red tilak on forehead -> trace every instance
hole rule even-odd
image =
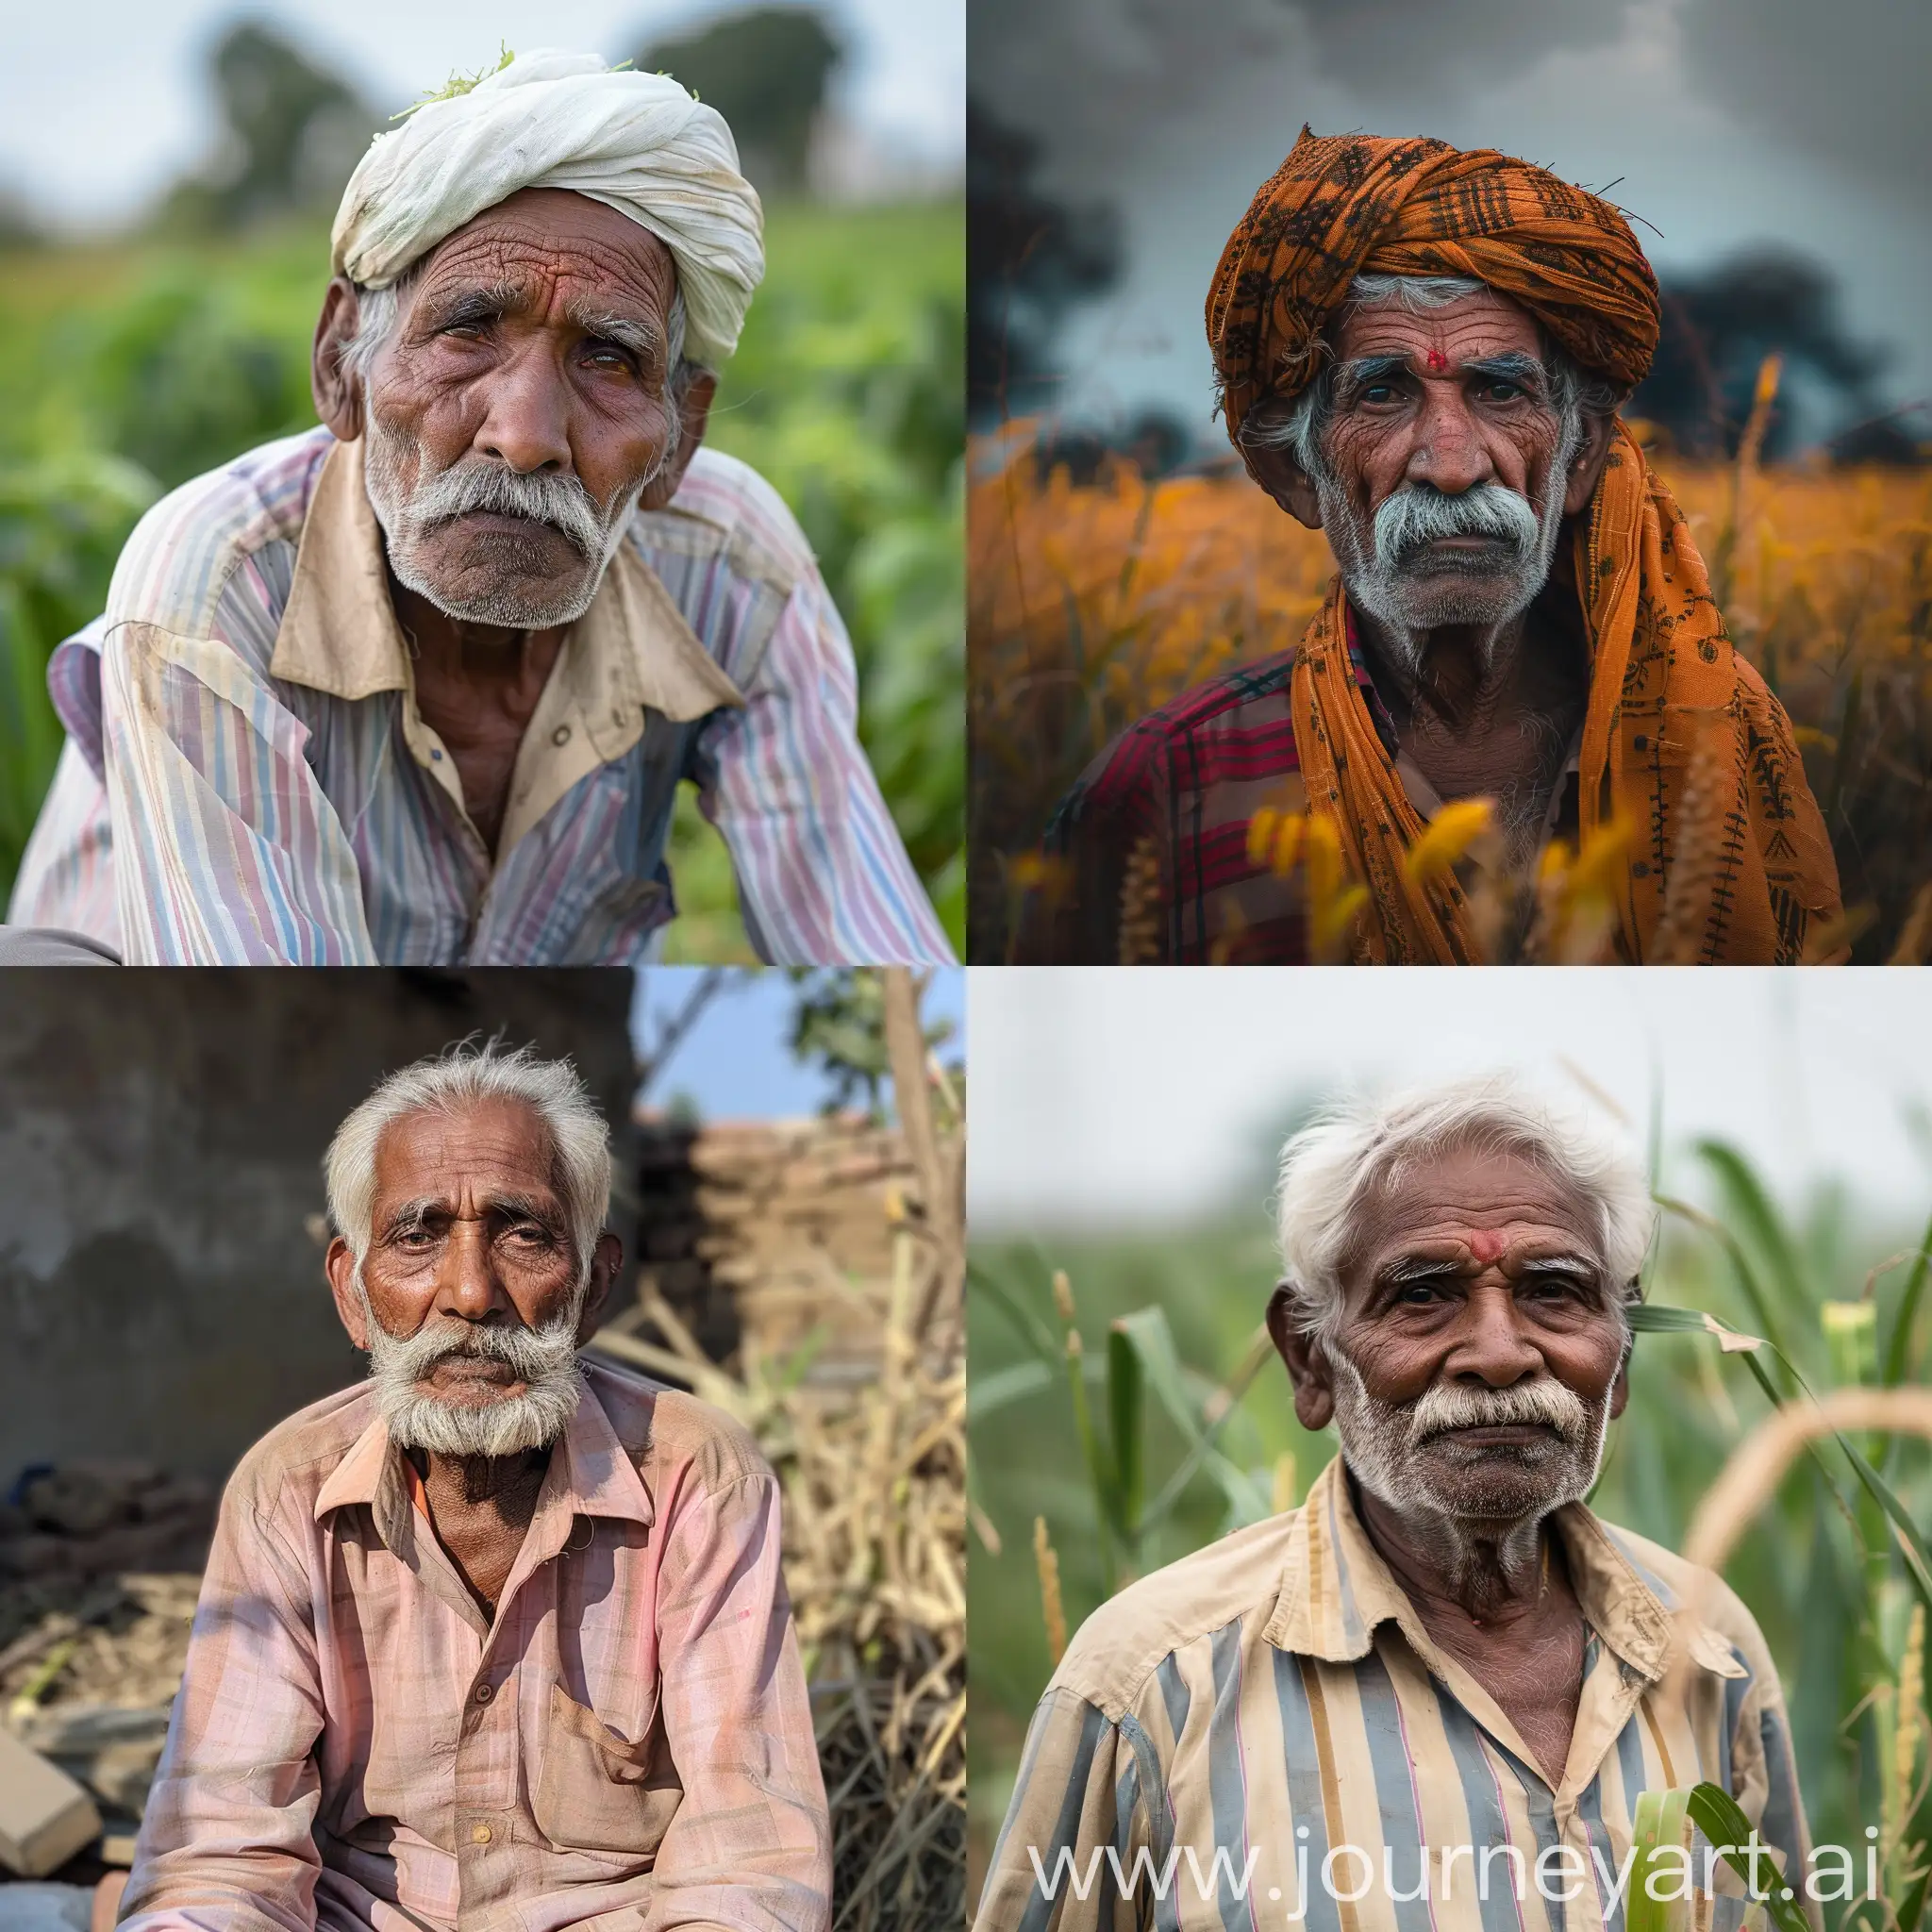
[[[1447,358],[1439,348],[1432,347],[1427,351],[1426,365],[1430,372],[1439,374],[1447,370],[1449,366]]]
[[[1507,1251],[1508,1244],[1507,1235],[1501,1230],[1472,1230],[1467,1237],[1467,1245],[1473,1257],[1481,1264],[1487,1266],[1492,1264]]]

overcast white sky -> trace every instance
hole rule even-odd
[[[206,48],[230,22],[244,15],[263,19],[349,76],[385,114],[402,107],[452,73],[493,62],[501,42],[521,50],[548,44],[625,58],[657,33],[734,8],[713,0],[282,0],[252,7],[230,0],[91,0],[84,8],[8,0],[0,8],[0,186],[22,194],[45,215],[74,225],[121,222],[207,151],[214,120],[201,83]],[[824,0],[824,8],[851,47],[841,104],[877,145],[933,169],[964,154],[965,0]]]
[[[988,111],[1041,142],[1042,185],[1074,203],[1108,203],[1123,224],[1125,273],[1106,298],[1078,310],[1058,349],[1068,410],[1105,416],[1157,402],[1208,433],[1211,374],[1201,322],[1206,291],[1227,233],[1308,120],[1319,133],[1424,134],[1518,155],[1611,196],[1637,218],[1645,248],[1661,271],[1705,265],[1745,245],[1782,244],[1823,263],[1840,278],[1852,328],[1897,351],[1881,390],[1894,403],[1932,393],[1932,124],[1924,96],[1932,62],[1932,8],[1914,0],[974,0],[971,86]]]
[[[1932,1196],[1932,1159],[1906,1124],[1906,1108],[1932,1102],[1932,976],[1915,969],[1797,973],[1638,969],[1437,971],[995,969],[969,974],[971,1053],[970,1216],[975,1233],[1161,1224],[1219,1205],[1255,1177],[1257,1144],[1296,1102],[1341,1087],[1384,1089],[1441,1074],[1520,1067],[1573,1097],[1580,1090],[1561,1063],[1569,1060],[1627,1114],[1641,1147],[1647,1133],[1654,1072],[1662,1074],[1666,1145],[1715,1131],[1743,1146],[1784,1188],[1836,1174],[1878,1206],[1921,1213]]]

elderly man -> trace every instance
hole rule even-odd
[[[1642,1171],[1622,1144],[1510,1084],[1469,1082],[1341,1112],[1297,1136],[1283,1157],[1278,1231],[1287,1272],[1267,1311],[1306,1427],[1336,1426],[1341,1447],[1297,1510],[1244,1529],[1129,1587],[1078,1630],[1040,1706],[977,1918],[983,1931],[1280,1926],[1585,1932],[1624,1923],[1636,1800],[1641,1791],[1715,1779],[1794,1873],[1807,1844],[1780,1686],[1753,1616],[1714,1576],[1694,1626],[1674,1614],[1698,1573],[1662,1548],[1600,1521],[1584,1504],[1627,1391],[1630,1300],[1653,1224]],[[1730,1896],[1715,1923],[1735,1928],[1741,1899]]]
[[[119,562],[105,616],[55,655],[49,683],[69,740],[15,888],[13,922],[87,933],[135,963],[633,963],[675,913],[664,854],[677,784],[688,777],[731,851],[746,928],[762,958],[792,964],[944,960],[949,951],[858,744],[851,646],[800,530],[771,488],[744,464],[700,448],[717,379],[763,271],[760,210],[723,119],[664,75],[608,71],[591,58],[541,51],[420,108],[371,147],[344,192],[312,361],[319,429],[260,448],[173,493],[143,519]]]
[[[1310,952],[1305,874],[1280,865],[1278,841],[1249,836],[1259,807],[1326,820],[1347,873],[1366,892],[1349,951],[1363,963],[1462,963],[1524,946],[1546,847],[1617,844],[1607,941],[1622,961],[1788,962],[1836,949],[1840,901],[1833,854],[1783,710],[1730,641],[1680,510],[1615,413],[1650,364],[1659,330],[1656,281],[1628,225],[1614,206],[1521,161],[1429,140],[1317,138],[1306,130],[1227,242],[1208,299],[1207,324],[1227,429],[1253,479],[1299,522],[1325,532],[1340,572],[1299,645],[1239,666],[1137,723],[1077,782],[1048,835],[1053,884],[1030,907],[1022,950],[1039,959],[1118,958],[1124,894],[1165,959],[1301,962]],[[1469,905],[1472,868],[1408,867],[1404,859],[1446,801],[1489,799],[1500,838],[1484,861],[1509,913],[1487,941]]]
[[[780,1570],[776,1481],[745,1430],[691,1397],[577,1358],[623,1257],[604,1222],[611,1175],[607,1129],[569,1065],[484,1050],[392,1074],[343,1124],[327,1155],[330,1283],[344,1327],[372,1360],[369,1381],[294,1415],[250,1451],[228,1485],[171,1727],[120,1911],[136,1932],[258,1932],[258,1928],[671,1928],[819,1932],[829,1924],[829,1825],[806,1687]]]

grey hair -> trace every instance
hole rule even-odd
[[[384,1131],[408,1116],[427,1112],[456,1114],[491,1099],[523,1101],[540,1117],[551,1140],[556,1185],[562,1195],[580,1287],[589,1277],[597,1241],[608,1218],[612,1173],[608,1126],[571,1061],[541,1059],[528,1046],[508,1052],[492,1041],[479,1047],[468,1042],[390,1074],[342,1122],[329,1146],[324,1163],[329,1216],[336,1232],[348,1243],[359,1272],[371,1243],[377,1149]]]
[[[1285,450],[1310,480],[1319,483],[1328,475],[1323,444],[1334,407],[1333,364],[1324,360],[1313,378],[1293,398],[1265,400],[1244,417],[1239,435],[1242,447]],[[1624,397],[1610,380],[1586,369],[1543,332],[1541,359],[1550,381],[1552,400],[1570,447],[1580,441],[1586,419],[1613,415]],[[1475,278],[1451,275],[1419,276],[1366,273],[1352,279],[1341,314],[1364,308],[1397,307],[1411,314],[1426,313],[1485,291],[1490,286]]]
[[[393,338],[419,270],[411,269],[397,280],[378,290],[357,286],[358,329],[340,353],[341,368],[366,386],[374,362]],[[716,373],[685,355],[687,309],[681,286],[675,290],[665,322],[667,363],[672,371],[666,391],[674,408],[680,409],[690,389],[699,377]]]
[[[1592,1113],[1558,1105],[1518,1075],[1505,1074],[1445,1081],[1378,1100],[1360,1098],[1340,1104],[1291,1138],[1281,1153],[1274,1206],[1276,1239],[1293,1322],[1305,1334],[1331,1336],[1341,1312],[1341,1274],[1355,1247],[1360,1206],[1378,1186],[1397,1185],[1417,1164],[1451,1152],[1508,1153],[1526,1158],[1595,1211],[1602,1262],[1611,1282],[1632,1299],[1657,1219],[1643,1167],[1624,1137]]]

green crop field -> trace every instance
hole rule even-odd
[[[1337,1448],[1332,1434],[1309,1435],[1293,1419],[1288,1377],[1258,1327],[1277,1271],[1258,1177],[1249,1208],[1152,1235],[975,1242],[969,1296],[971,1882],[975,1890],[1011,1790],[1027,1721],[1053,1666],[1045,1571],[1054,1569],[1068,1633],[1113,1591],[1239,1525],[1296,1503]],[[1932,1228],[1873,1224],[1835,1188],[1780,1202],[1735,1148],[1704,1142],[1663,1167],[1663,1235],[1644,1279],[1650,1304],[1699,1310],[1777,1347],[1724,1353],[1710,1333],[1643,1329],[1635,1341],[1629,1408],[1615,1425],[1592,1507],[1608,1519],[1676,1548],[1735,1444],[1772,1408],[1749,1364],[1758,1363],[1782,1400],[1843,1385],[1924,1384],[1932,1374],[1932,1303],[1923,1254]],[[1837,1924],[1924,1932],[1927,1836],[1924,1602],[1902,1547],[1848,1455],[1828,1439],[1793,1466],[1724,1569],[1726,1577],[1761,1623],[1790,1697],[1794,1744],[1814,1841],[1863,1846],[1866,1824],[1882,1827],[1881,1888],[1895,1908],[1826,1907]],[[1932,1456],[1921,1441],[1859,1437],[1861,1450],[1924,1533],[1932,1523]]]
[[[769,272],[711,416],[710,441],[762,471],[800,517],[852,634],[860,670],[863,739],[902,834],[958,947],[963,945],[963,208],[947,203],[857,210],[778,203],[768,213]],[[0,904],[4,902],[59,747],[59,729],[43,694],[44,661],[54,643],[101,608],[117,550],[142,508],[163,491],[261,441],[311,425],[308,349],[326,272],[326,228],[305,223],[204,245],[137,242],[0,255]],[[670,959],[749,959],[725,853],[684,792],[672,851],[683,915],[670,935]]]

